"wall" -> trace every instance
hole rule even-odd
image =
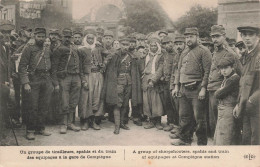
[[[219,3],[218,10],[218,24],[223,25],[226,29],[227,37],[237,39],[239,39],[239,34],[236,28],[241,25],[247,23],[259,23],[260,17],[260,5],[259,0],[218,0],[218,5]]]

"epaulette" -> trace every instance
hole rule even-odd
[[[204,46],[201,44],[200,44],[197,46],[205,50],[210,50],[205,46]]]
[[[260,71],[260,54],[259,52],[255,60],[255,70]]]

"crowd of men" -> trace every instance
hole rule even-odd
[[[78,131],[87,131],[90,127],[96,130],[101,130],[102,120],[107,119],[115,124],[114,134],[120,134],[120,129],[129,130],[128,124],[130,115],[134,124],[148,129],[155,128],[170,132],[171,145],[190,145],[195,131],[198,145],[207,145],[208,138],[214,138],[214,145],[260,145],[259,105],[260,101],[259,77],[260,63],[259,26],[251,24],[241,26],[237,28],[241,35],[242,41],[235,43],[235,40],[227,39],[224,26],[215,25],[210,28],[210,36],[212,40],[199,38],[198,28],[194,27],[186,28],[184,34],[175,34],[174,39],[167,31],[161,30],[158,35],[146,36],[144,34],[136,33],[116,39],[113,32],[102,28],[83,30],[79,28],[50,29],[40,28],[31,29],[24,26],[16,33],[14,25],[7,21],[3,20],[0,25],[0,54],[1,104],[1,139],[4,134],[4,129],[10,124],[19,128],[23,122],[26,126],[26,139],[34,140],[36,134],[46,136],[52,135],[44,126],[49,123],[53,122],[60,125],[60,134],[66,134],[67,130]],[[75,117],[76,107],[80,118],[80,128],[75,123]],[[167,125],[162,126],[161,117],[167,114]]]

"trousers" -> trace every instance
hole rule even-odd
[[[198,96],[200,89],[198,88],[194,90],[189,90],[184,87],[185,86],[181,86],[181,96],[179,99],[179,112],[180,118],[179,116],[180,130],[179,138],[188,143],[192,143],[192,137],[194,130],[196,133],[196,135],[198,139],[197,144],[200,145],[207,145],[207,126],[206,119],[205,104],[205,100],[200,100],[199,101]]]
[[[31,77],[30,84],[31,88],[31,92],[26,94],[26,98],[28,98],[28,102],[32,105],[28,108],[26,116],[27,116],[26,123],[27,131],[43,130],[45,127],[45,123],[46,115],[48,112],[50,103],[51,95],[54,89],[51,80],[49,73],[45,73],[41,74],[42,73],[37,73]]]

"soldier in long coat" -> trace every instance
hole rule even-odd
[[[131,93],[134,85],[138,85],[138,84],[135,78],[136,76],[132,75],[133,72],[138,73],[136,66],[132,66],[132,58],[128,52],[129,46],[129,38],[124,38],[120,40],[121,45],[121,49],[113,55],[105,59],[104,63],[107,65],[106,68],[104,87],[104,94],[103,94],[105,102],[110,106],[112,106],[113,112],[114,113],[115,129],[114,134],[119,134],[120,128],[127,130],[130,128],[126,126],[123,121],[125,116],[126,110],[129,106],[129,100],[131,97]],[[139,99],[135,99],[131,98],[138,103],[140,103]]]

